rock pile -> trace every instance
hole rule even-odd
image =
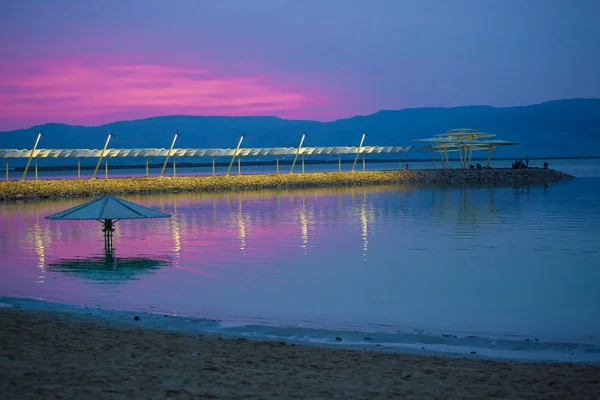
[[[406,170],[363,172],[349,172],[253,175],[143,178],[120,178],[104,179],[17,181],[0,182],[0,200],[34,199],[64,197],[83,197],[109,195],[192,192],[231,191],[348,186],[394,184],[406,183],[413,184],[520,184],[549,182],[573,178],[569,175],[552,169],[500,169],[478,170],[439,170]]]

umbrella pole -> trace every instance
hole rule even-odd
[[[104,234],[105,249],[112,249],[113,242],[113,238],[114,226],[112,219],[105,219],[103,223],[103,226],[102,231]]]

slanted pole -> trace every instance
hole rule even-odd
[[[234,152],[230,163],[226,173],[226,176],[229,176],[231,168],[236,157],[237,156],[242,142],[246,135],[242,134]]]
[[[40,130],[37,137],[34,145],[29,157],[25,168],[21,180],[24,180],[31,161],[35,153],[35,151],[36,149],[41,136],[43,135],[42,130]]]
[[[100,157],[95,168],[93,175],[91,179],[95,179],[102,160],[105,154],[107,147],[112,136],[112,132],[109,132],[108,136],[103,149],[101,153]]]
[[[290,174],[292,174],[296,163],[296,161],[301,150],[303,142],[306,136],[306,133],[303,133],[301,140],[296,153],[290,170]]]
[[[178,131],[176,131],[171,145],[166,157],[165,161],[161,170],[160,177],[163,177],[164,171],[168,162],[170,156],[174,146],[177,138],[179,135]]]
[[[355,172],[355,168],[359,155],[362,151],[362,147],[364,140],[367,135],[366,131],[365,133],[363,133],[356,155],[353,165],[352,170],[350,171]]]

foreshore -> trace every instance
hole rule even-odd
[[[109,195],[191,192],[208,192],[327,187],[378,185],[395,184],[472,184],[476,185],[487,184],[530,184],[551,182],[573,178],[569,175],[552,169],[535,169],[501,169],[463,170],[459,169],[405,170],[362,172],[340,172],[248,175],[180,177],[120,178],[102,179],[34,180],[0,182],[0,201],[69,197],[87,197]]]
[[[522,398],[591,399],[600,397],[600,366],[564,363],[541,363],[507,362],[407,354],[397,354],[296,345],[282,342],[259,341],[175,332],[134,326],[134,321],[126,326],[92,315],[75,315],[65,312],[0,308],[0,399],[38,398],[167,398],[407,398]]]

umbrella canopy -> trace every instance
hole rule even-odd
[[[171,215],[145,207],[136,204],[114,196],[104,196],[52,215],[47,216],[46,219],[57,220],[110,220],[133,219],[162,218],[166,218],[171,217]]]

